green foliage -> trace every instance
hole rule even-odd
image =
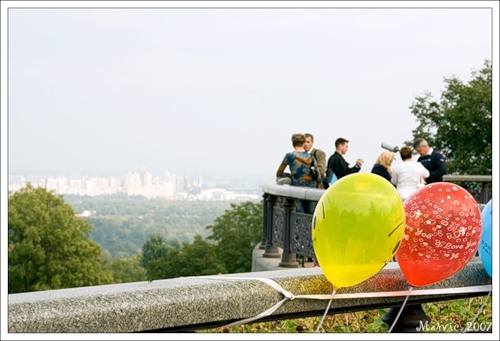
[[[216,246],[203,239],[199,234],[192,243],[184,243],[181,254],[177,261],[177,267],[179,276],[192,276],[194,275],[198,276],[218,274],[227,272],[221,260],[217,258]]]
[[[180,251],[180,245],[176,242],[168,244],[162,236],[158,235],[152,235],[146,242],[143,247],[142,251],[141,264],[145,269],[149,280],[167,278],[175,278],[177,273],[175,265],[175,260],[179,257]]]
[[[101,268],[101,257],[102,247],[88,238],[93,226],[86,220],[76,217],[72,207],[64,202],[62,196],[58,196],[42,188],[35,188],[29,184],[19,192],[9,195],[8,212],[8,255],[9,259],[8,270],[9,277],[8,281],[9,293],[34,291],[104,284],[113,282],[112,273]]]
[[[113,259],[108,255],[103,255],[103,267],[108,270],[112,271],[114,280],[113,283],[123,283],[144,281],[147,279],[146,275],[146,271],[140,263],[140,254],[138,254],[126,259]]]
[[[482,296],[470,298],[422,304],[425,313],[432,321],[425,327],[424,332],[429,333],[439,332],[444,333],[454,333],[463,331],[472,332],[492,332],[492,301],[491,297]],[[340,314],[327,315],[318,332],[323,333],[387,333],[390,327],[382,321],[382,317],[387,313],[388,309],[373,310]],[[269,322],[260,322],[230,327],[223,327],[198,331],[202,333],[315,333],[321,322],[321,316],[287,320],[280,320]],[[478,319],[474,319],[479,312]],[[488,303],[483,308],[484,302]]]
[[[231,204],[231,208],[227,210],[224,214],[216,218],[214,223],[206,227],[212,232],[208,239],[218,242],[216,248],[219,260],[223,263],[226,270],[230,273],[234,273],[247,272],[251,271],[252,257],[252,252],[254,248],[261,239],[263,230],[263,202],[256,203],[248,201],[240,204]]]
[[[197,235],[192,243],[184,242],[181,247],[178,242],[169,242],[161,235],[151,235],[142,248],[141,264],[146,270],[148,280],[182,277],[180,276],[197,276],[227,273],[247,272],[251,271],[252,253],[254,248],[261,239],[263,230],[262,203],[245,202],[240,204],[231,204],[229,209],[222,215],[216,218],[214,224],[207,227],[212,233],[205,241],[201,235]]]
[[[150,237],[143,247],[141,263],[146,270],[148,280],[174,278],[185,276],[194,276],[211,275],[226,272],[222,264],[217,257],[214,245],[204,240],[198,235],[192,243],[184,243],[181,248],[178,242],[168,244],[162,236],[155,235]]]
[[[114,258],[126,258],[141,252],[141,247],[151,235],[161,235],[169,242],[192,242],[196,235],[209,236],[205,226],[209,225],[231,205],[228,201],[170,201],[158,199],[149,200],[142,197],[104,196],[97,197],[75,196],[65,196],[66,200],[72,205],[76,212],[90,211],[92,215],[88,219],[95,226],[90,236],[95,241],[99,243]]]
[[[96,226],[90,236],[97,242],[104,245],[113,259],[106,258],[104,263],[106,268],[113,272],[117,283],[131,281],[133,277],[138,280],[172,278],[183,276],[194,276],[251,271],[252,250],[262,237],[262,203],[247,202],[239,204],[227,202],[147,200],[143,198],[117,196],[97,197],[87,197],[69,196],[67,198],[77,212],[90,211],[92,216],[87,219]],[[140,255],[138,263],[126,258]],[[212,233],[207,240],[203,240],[203,234],[208,235]],[[213,225],[205,227],[204,223]]]
[[[456,174],[491,175],[492,169],[492,66],[490,61],[486,60],[481,70],[472,72],[472,78],[466,85],[456,77],[445,78],[446,88],[442,93],[440,101],[434,101],[431,94],[427,93],[423,96],[417,97],[410,107],[412,113],[420,124],[413,131],[414,138],[421,137],[426,138],[431,146],[443,153],[447,159],[448,173]],[[411,140],[404,143],[411,145]]]
[[[423,304],[422,306],[427,316],[431,318],[431,322],[425,328],[425,332],[454,332],[458,331],[475,332],[492,332],[492,301],[491,297],[477,297],[439,302],[440,303],[431,303]],[[487,303],[483,309],[480,308],[485,302]],[[477,313],[478,317],[474,319]]]

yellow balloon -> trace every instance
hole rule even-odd
[[[402,200],[394,186],[385,179],[378,175],[370,173],[354,173],[339,179],[327,189],[318,202],[314,214],[312,222],[312,237],[314,250],[319,264],[324,274],[336,289],[355,285],[371,277],[383,268],[394,256],[403,238],[405,229],[405,212]]]

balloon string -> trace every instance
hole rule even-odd
[[[470,325],[474,325],[474,324],[478,317],[480,313],[481,313],[489,299],[489,296],[490,298],[492,292],[490,291],[487,296],[484,300],[483,304],[481,306],[475,316],[473,320],[470,324]],[[467,332],[467,328],[466,328],[461,332],[463,333]]]
[[[323,315],[321,320],[315,332],[315,333],[319,333],[318,332],[324,321],[328,312],[330,307],[333,300],[334,299],[330,299],[324,314]],[[332,293],[332,296],[335,295],[336,291],[335,288]]]
[[[396,317],[392,323],[392,325],[387,332],[390,333],[398,321],[399,317],[403,311],[404,308],[406,304],[407,301],[408,303],[408,298],[410,298],[411,292],[413,289],[414,288],[410,286],[410,289],[408,289],[408,294],[405,299],[403,303],[403,304],[399,310],[398,315],[397,313]]]
[[[287,296],[280,301],[272,307],[261,313],[253,317],[248,318],[231,323],[224,326],[222,327],[230,327],[238,325],[250,323],[263,317],[271,315],[274,311],[278,309],[283,303],[289,299]]]
[[[368,293],[336,294],[336,287],[331,294],[310,294],[296,295],[286,290],[273,280],[268,278],[250,277],[236,277],[214,276],[203,276],[199,279],[207,279],[227,281],[230,280],[257,280],[269,285],[284,295],[285,297],[270,308],[256,316],[248,318],[222,326],[225,327],[234,326],[250,322],[270,315],[280,307],[288,300],[301,299],[306,299],[329,300],[328,306],[326,310],[320,325],[321,326],[334,298],[335,299],[349,299],[354,298],[385,297],[406,296],[405,300],[389,332],[393,329],[394,325],[399,317],[410,295],[437,295],[451,293],[485,292],[488,290],[491,295],[491,285],[453,288],[418,290],[412,292],[413,287],[410,287],[408,291],[374,292]]]
[[[281,293],[285,296],[282,300],[278,302],[273,306],[265,311],[253,317],[247,318],[228,324],[222,327],[230,327],[243,324],[249,323],[261,318],[271,315],[275,311],[288,300],[293,300],[297,298],[322,299],[320,300],[329,299],[331,304],[334,294],[330,295],[294,295],[290,292],[286,290],[273,280],[266,278],[256,278],[234,277],[223,277],[223,278],[215,276],[203,276],[204,279],[231,280],[256,280],[260,281],[269,285]]]

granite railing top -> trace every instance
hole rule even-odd
[[[322,189],[285,185],[265,184],[261,186],[262,192],[278,196],[287,197],[305,200],[318,201],[326,190]],[[444,175],[444,181],[451,182],[465,181],[476,182],[492,182],[492,175]]]
[[[131,283],[95,286],[14,294],[8,295],[8,333],[117,333],[180,330],[194,330],[209,325],[222,325],[258,315],[284,298],[283,294],[267,284],[253,278],[268,278],[295,295],[331,294],[333,287],[322,273],[321,268],[300,268],[283,270],[212,276],[188,277]],[[337,294],[376,293],[373,297],[347,298],[334,299],[330,308],[331,312],[353,311],[401,305],[405,297],[391,295],[390,292],[409,290],[409,285],[403,276],[396,262],[391,262],[374,276],[355,286],[339,289]],[[448,293],[410,296],[408,302],[435,301],[460,297],[460,288],[475,286],[481,288],[468,296],[484,295],[491,290],[491,280],[480,261],[475,260],[469,263],[454,276],[421,289],[452,288]],[[322,315],[328,304],[328,300],[308,299],[293,299],[286,302],[271,315],[276,319],[295,314]]]

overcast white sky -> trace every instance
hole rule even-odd
[[[444,78],[455,76],[467,82],[473,70],[479,70],[486,59],[493,59],[494,85],[498,86],[498,3],[493,1],[367,2],[187,2],[63,1],[48,2],[1,1],[2,66],[1,137],[2,199],[7,197],[5,175],[29,173],[122,173],[129,170],[197,174],[242,175],[271,182],[284,154],[292,149],[290,137],[295,132],[310,132],[316,136],[316,146],[331,155],[336,137],[350,139],[350,150],[345,159],[353,163],[358,156],[365,159],[364,173],[370,171],[384,140],[397,145],[411,138],[417,123],[409,108],[415,98],[429,91],[437,100],[445,87]],[[495,96],[493,129],[498,129],[498,102]],[[2,269],[6,275],[6,247],[2,251]],[[496,130],[493,144],[497,153],[498,134]],[[2,200],[2,212],[7,211],[6,200]],[[6,215],[2,214],[2,226],[6,227]],[[6,230],[2,229],[2,240],[6,240]]]
[[[8,174],[64,172],[113,173],[121,174],[128,170],[147,170],[157,172],[243,175],[272,180],[284,154],[292,149],[290,137],[294,132],[310,132],[315,136],[316,146],[331,155],[336,137],[350,139],[350,150],[345,158],[353,164],[358,156],[366,160],[362,171],[370,172],[383,140],[398,145],[411,138],[417,123],[409,108],[414,99],[429,90],[437,100],[445,87],[444,78],[454,76],[468,82],[472,71],[480,69],[486,59],[492,59],[493,11],[483,5],[492,2],[474,2],[475,8],[461,8],[468,2],[443,2],[440,8],[422,7],[425,3],[409,8],[407,2],[390,2],[390,9],[377,2],[369,2],[370,7],[348,8],[342,3],[320,2],[321,8],[289,8],[291,3],[275,3],[279,8],[237,8],[242,2],[224,2],[225,9],[218,9],[210,2],[211,8],[168,8],[169,2],[153,2],[154,8],[135,2],[79,2],[52,2],[59,8],[49,8],[50,2],[36,2],[36,8],[23,7],[16,0],[5,14],[8,43],[2,41],[8,52],[8,122],[2,109],[2,126],[8,126]],[[249,7],[261,6],[266,3],[250,2]],[[183,2],[184,7],[197,3]]]

